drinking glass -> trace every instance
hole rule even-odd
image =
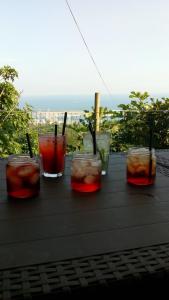
[[[97,132],[96,134],[96,138],[97,150],[99,153],[102,164],[102,175],[106,175],[107,174],[109,158],[110,146],[110,133],[106,132]],[[84,151],[87,152],[91,153],[93,150],[93,146],[92,137],[90,133],[86,133],[84,136],[83,141]]]
[[[150,185],[154,183],[156,174],[156,161],[155,150],[153,149],[152,148],[151,153],[148,148],[141,148],[136,147],[129,149],[127,156],[127,182],[134,185]]]
[[[39,150],[41,158],[42,165],[43,171],[43,175],[46,177],[51,177],[55,178],[56,177],[60,177],[63,175],[64,169],[65,158],[66,146],[65,135],[59,135],[55,136],[54,133],[48,133],[44,134],[39,134]]]
[[[40,169],[38,160],[35,158],[30,158],[29,156],[25,155],[11,155],[8,157],[8,161],[6,167],[7,193],[9,197],[18,198],[30,198],[38,195],[39,194],[40,186]]]
[[[72,160],[71,171],[71,185],[72,189],[81,192],[93,192],[99,190],[101,187],[101,161],[98,155],[95,155],[83,153],[84,154],[75,154]]]

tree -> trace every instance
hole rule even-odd
[[[119,123],[117,132],[114,138],[114,143],[117,143],[119,145],[119,149],[123,150],[127,149],[131,146],[137,145],[148,146],[149,144],[149,135],[150,119],[151,119],[153,130],[153,146],[156,148],[169,148],[169,98],[163,98],[159,99],[149,98],[148,92],[142,93],[133,91],[130,95],[131,101],[128,105],[120,104],[121,112],[118,113]]]
[[[14,80],[18,77],[17,71],[9,66],[5,66],[0,69],[0,157],[5,157],[11,154],[21,153],[26,147],[25,133],[28,131],[29,126],[32,119],[31,112],[31,106],[25,105],[23,109],[19,109],[19,101],[20,93],[18,92],[13,84]]]

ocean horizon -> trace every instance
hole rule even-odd
[[[45,111],[76,111],[91,110],[92,106],[94,106],[94,96],[92,95],[51,95],[35,96],[31,95],[33,96],[21,96],[19,106],[21,109],[26,103],[32,106],[33,110],[38,111],[38,110]],[[118,105],[121,104],[126,104],[130,103],[131,99],[130,100],[129,95],[123,94],[115,94],[111,96],[107,95],[100,95],[100,106],[106,107],[110,109],[118,109]],[[162,95],[151,96],[154,97],[159,97],[159,98],[163,97],[167,97],[165,94],[165,96],[161,94]]]

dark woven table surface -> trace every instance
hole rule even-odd
[[[157,155],[158,159],[157,176],[155,185],[148,187],[134,187],[126,184],[125,162],[126,158],[124,154],[112,154],[110,159],[108,175],[103,177],[102,190],[96,193],[82,194],[72,192],[70,186],[70,158],[67,157],[65,175],[60,179],[41,179],[41,192],[39,197],[31,200],[8,200],[6,194],[5,171],[6,160],[0,160],[0,299],[42,299],[47,297],[79,294],[84,293],[89,294],[104,290],[111,290],[120,285],[156,280],[164,280],[168,278],[169,262],[169,186],[168,167],[169,151],[159,151]]]

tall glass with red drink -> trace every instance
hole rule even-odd
[[[101,187],[101,162],[100,158],[96,155],[88,154],[76,154],[73,159],[72,161],[71,172],[71,186],[73,190],[81,192],[93,192],[99,190]]]
[[[29,156],[25,155],[13,155],[9,156],[8,161],[6,167],[6,172],[7,190],[8,196],[14,198],[30,198],[38,195],[39,194],[40,186],[40,169],[38,160],[35,158],[30,158]]]
[[[65,139],[65,135],[58,135],[56,136],[52,133],[49,133],[45,134],[40,134],[39,137],[39,148],[42,164],[43,171],[43,175],[46,177],[58,177],[62,176],[64,171],[65,155],[66,143]]]
[[[136,148],[132,148],[128,151],[127,160],[127,182],[134,185],[150,185],[154,183],[156,174],[156,158],[154,149],[151,150],[151,153],[148,148],[138,148],[134,147]]]

